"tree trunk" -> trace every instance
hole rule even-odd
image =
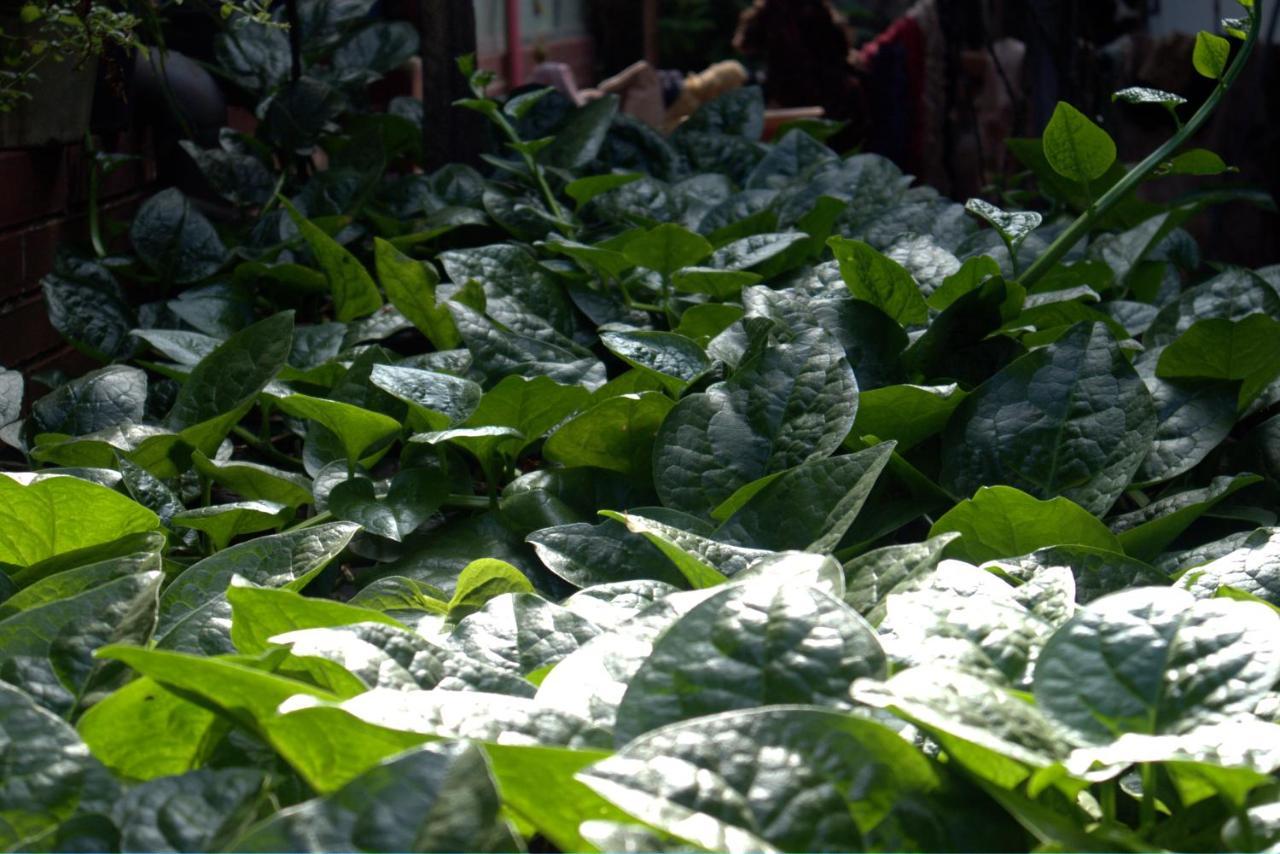
[[[476,51],[476,18],[472,0],[420,0],[420,26],[423,69],[424,142],[425,166],[430,172],[450,162],[477,163],[483,136],[482,117],[474,112],[454,107],[453,101],[471,96],[466,80],[457,69],[456,57]]]

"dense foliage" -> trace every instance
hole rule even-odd
[[[0,434],[30,462],[0,485],[0,847],[33,850],[1064,850],[1274,850],[1280,843],[1280,527],[1280,269],[1246,270],[1207,264],[1182,224],[1211,197],[1201,194],[1160,209],[1128,198],[1087,220],[1092,236],[1036,278],[1025,275],[1080,211],[1126,175],[1089,119],[1064,108],[1044,141],[1012,142],[1042,183],[1042,213],[1007,213],[987,203],[953,204],[875,155],[837,156],[804,127],[763,145],[760,93],[746,89],[707,106],[668,140],[619,115],[608,99],[575,111],[546,93],[473,101],[517,157],[423,175],[398,170],[416,143],[415,116],[363,114],[340,95],[341,61],[291,84],[268,47],[279,31],[246,29],[224,48],[263,99],[261,137],[226,136],[221,150],[190,152],[243,219],[217,228],[176,189],[152,198],[130,226],[132,254],[66,258],[45,285],[55,324],[105,365],[22,407],[24,379],[0,372]],[[324,151],[327,171],[296,155]]]

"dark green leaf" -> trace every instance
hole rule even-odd
[[[1003,483],[1024,489],[1041,497],[1066,496],[1093,513],[1105,513],[1124,490],[1150,449],[1156,430],[1156,414],[1150,395],[1105,326],[1080,324],[1050,346],[1024,356],[982,385],[957,408],[942,439],[955,451],[944,458],[940,481],[952,494],[968,494],[984,484]]]

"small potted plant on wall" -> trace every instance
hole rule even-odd
[[[99,60],[111,46],[135,47],[135,33],[140,21],[126,6],[110,6],[91,0],[0,0],[0,148],[18,148],[81,140],[88,127]]]

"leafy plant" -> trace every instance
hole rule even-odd
[[[799,130],[768,146],[756,141],[760,93],[747,91],[666,140],[620,116],[570,108],[548,93],[507,105],[475,98],[525,150],[490,159],[488,175],[455,164],[430,175],[389,169],[403,117],[340,110],[310,141],[332,157],[327,172],[262,153],[257,140],[226,134],[223,153],[268,168],[282,193],[242,205],[245,221],[215,226],[170,193],[135,221],[134,256],[67,259],[45,284],[60,327],[105,365],[22,405],[31,385],[0,372],[0,436],[26,458],[0,489],[0,837],[5,848],[232,850],[1266,850],[1275,846],[1280,698],[1280,363],[1273,346],[1280,274],[1202,264],[1182,209],[1094,208],[1087,241],[1031,279],[1016,273],[1073,227],[1059,211],[1014,212],[947,201],[872,154],[839,158]],[[161,301],[133,306],[119,280],[173,288]],[[1084,188],[1057,184],[1064,206]]]

